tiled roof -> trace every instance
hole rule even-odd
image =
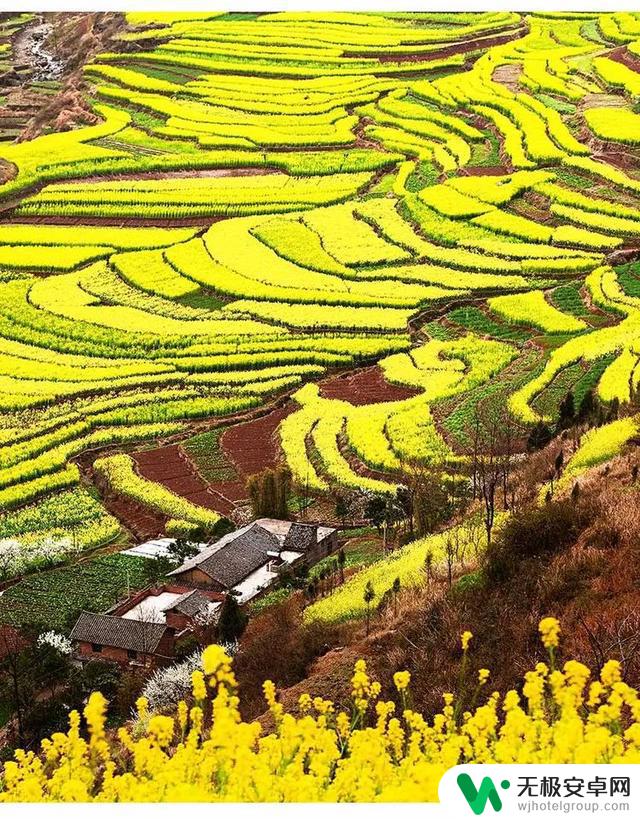
[[[309,524],[304,524],[293,522],[284,540],[283,549],[289,551],[293,551],[304,552],[317,545],[318,541],[318,535],[317,526]]]
[[[70,636],[72,640],[149,653],[154,653],[166,631],[166,624],[144,622],[110,615],[82,612],[72,630]]]
[[[268,562],[270,558],[268,552],[280,551],[280,545],[274,537],[260,527],[255,526],[230,543],[222,550],[212,555],[199,564],[199,568],[224,587],[231,588],[241,581],[254,571]]]
[[[186,615],[192,617],[208,605],[210,600],[196,590],[192,590],[182,595],[167,607],[163,611],[175,611]]]
[[[179,575],[196,567],[225,588],[230,589],[270,560],[270,552],[280,552],[281,546],[278,538],[256,523],[240,530],[220,548],[205,551],[185,562],[182,566],[175,570],[170,574]]]

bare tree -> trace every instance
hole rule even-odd
[[[375,592],[371,581],[368,581],[365,588],[363,595],[363,599],[366,605],[366,634],[369,635],[370,629],[370,610],[371,604],[375,597]]]
[[[474,420],[474,439],[472,447],[475,475],[473,479],[476,483],[478,495],[482,502],[485,531],[488,545],[490,544],[495,520],[498,493],[501,492],[503,509],[509,508],[509,481],[513,467],[516,432],[514,423],[507,409],[503,407],[481,408],[477,405]]]

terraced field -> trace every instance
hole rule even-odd
[[[474,403],[504,399],[524,439],[539,419],[554,421],[567,385],[593,385],[603,401],[628,405],[640,386],[640,14],[411,13],[128,14],[115,51],[100,54],[84,68],[97,123],[23,142],[0,142],[0,551],[3,577],[64,560],[84,549],[159,526],[179,534],[204,526],[215,530],[221,515],[236,515],[244,499],[244,483],[253,470],[285,462],[298,485],[317,495],[341,489],[392,493],[402,476],[419,465],[444,469],[462,459]],[[161,476],[146,451],[169,445],[185,472]],[[122,513],[122,499],[147,513],[141,531]]]

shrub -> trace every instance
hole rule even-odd
[[[497,538],[486,552],[486,569],[488,577],[495,582],[502,582],[522,569],[527,560],[540,558],[561,551],[574,542],[577,536],[590,522],[593,512],[583,504],[577,504],[570,500],[551,501],[543,506],[534,506],[513,514],[505,519]]]

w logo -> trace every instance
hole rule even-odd
[[[502,810],[502,803],[497,789],[492,780],[488,777],[484,777],[481,782],[479,789],[477,789],[469,775],[465,773],[461,773],[457,778],[457,783],[468,804],[476,816],[482,815],[488,802],[490,802],[495,811],[498,812]],[[507,790],[510,786],[510,782],[505,779],[499,784],[502,789]]]

